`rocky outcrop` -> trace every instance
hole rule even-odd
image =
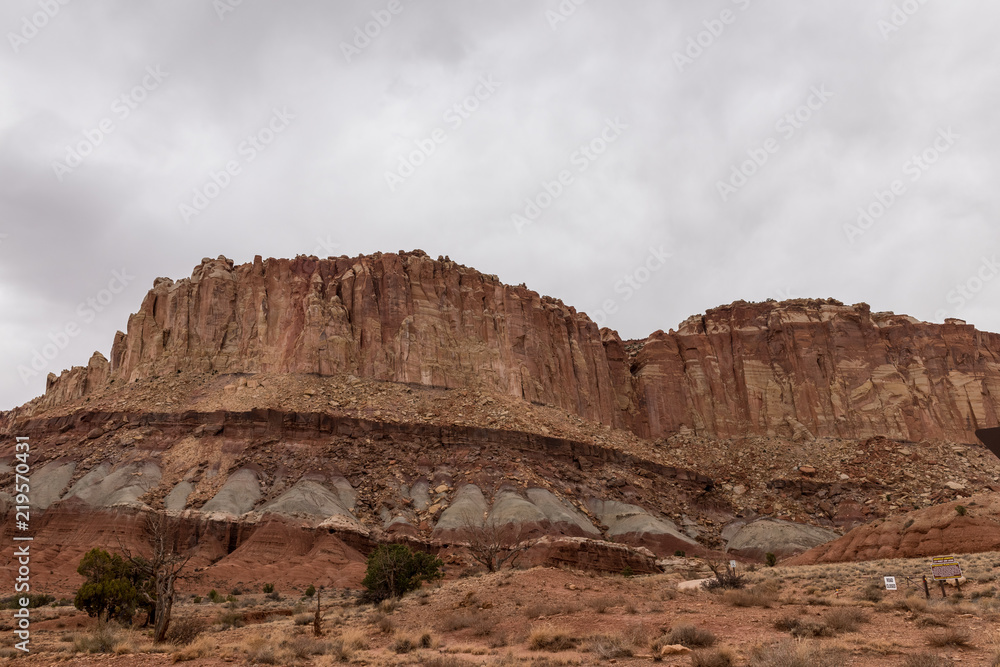
[[[674,332],[658,331],[642,341],[623,342],[612,330],[600,330],[584,313],[521,286],[515,287],[446,259],[432,260],[420,251],[346,258],[260,259],[238,266],[226,258],[204,260],[187,280],[158,279],[128,324],[128,333],[116,336],[109,366],[100,356],[49,381],[42,408],[78,398],[111,381],[122,383],[175,372],[349,374],[372,379],[453,388],[484,387],[528,401],[552,405],[589,420],[654,439],[683,431],[718,437],[769,435],[808,441],[815,437],[865,438],[879,435],[910,441],[937,438],[974,444],[975,429],[998,424],[1000,387],[1000,338],[953,319],[940,326],[827,299],[731,304],[688,319]]]
[[[876,435],[915,441],[934,437],[975,444],[975,428],[997,424],[1000,383],[1000,335],[980,332],[956,319],[940,326],[889,313],[872,313],[866,304],[847,306],[835,301],[794,300],[781,303],[735,303],[686,320],[675,333],[658,332],[643,341],[632,363],[640,402],[632,428],[641,435],[654,436],[686,429],[722,437],[750,434],[780,435],[805,439],[822,436],[862,439]]]
[[[756,561],[764,561],[767,554],[772,553],[777,559],[783,559],[803,552],[811,548],[838,538],[839,534],[824,528],[791,522],[775,520],[757,520],[744,525],[735,530],[727,543],[726,552]]]
[[[939,505],[859,526],[838,539],[818,546],[787,561],[787,565],[800,565],[882,559],[924,557],[1000,550],[1000,493],[989,493]]]

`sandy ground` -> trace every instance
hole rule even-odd
[[[439,582],[382,607],[358,604],[356,591],[332,591],[323,599],[323,637],[312,637],[314,603],[296,591],[284,591],[280,600],[271,600],[259,593],[241,593],[233,604],[185,601],[175,607],[175,622],[196,626],[202,632],[190,645],[151,645],[147,629],[114,630],[105,636],[105,653],[86,653],[100,633],[92,620],[70,606],[44,607],[33,611],[32,654],[15,656],[11,611],[2,612],[4,662],[29,665],[167,665],[181,660],[193,665],[249,664],[308,665],[532,665],[649,664],[656,658],[663,665],[845,666],[994,665],[1000,651],[1000,599],[994,598],[1000,553],[962,556],[967,578],[960,590],[932,587],[930,600],[925,599],[920,574],[929,568],[925,559],[815,566],[762,568],[747,575],[751,585],[743,592],[678,591],[678,583],[705,574],[695,561],[666,574],[630,578],[551,568],[500,571]],[[693,653],[660,658],[658,648],[671,641],[670,633],[695,644]],[[880,582],[887,573],[896,576],[901,590],[886,592]],[[782,650],[799,651],[800,661],[775,655]]]

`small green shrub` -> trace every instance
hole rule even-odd
[[[769,552],[765,554],[765,564],[769,567],[774,567],[777,562],[777,556],[773,553]]]
[[[376,602],[395,597],[400,597],[404,594],[420,587],[423,582],[443,577],[441,570],[443,563],[439,558],[424,552],[411,550],[408,546],[396,544],[384,544],[378,546],[368,558],[366,575],[361,584],[367,589],[363,596],[365,601]]]
[[[316,593],[316,589],[314,585],[310,584],[304,591],[305,597],[310,598],[314,597],[315,593]]]
[[[267,583],[263,585],[262,592],[266,594],[268,594],[274,592],[274,585],[271,583]]]

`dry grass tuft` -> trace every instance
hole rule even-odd
[[[666,638],[666,644],[680,644],[689,648],[700,648],[713,646],[717,640],[716,636],[709,630],[696,627],[692,625],[681,625],[673,628]]]
[[[728,590],[723,593],[723,598],[724,602],[732,606],[739,607],[756,607],[769,608],[777,601],[778,595],[777,590],[772,586],[761,584],[748,589],[738,590]]]
[[[528,646],[530,650],[555,652],[569,650],[573,649],[579,644],[580,640],[567,631],[562,629],[551,627],[537,627],[532,629],[528,639]]]
[[[721,648],[695,651],[691,655],[691,659],[692,667],[731,667],[736,664],[736,660],[735,653],[729,648],[723,647]]]
[[[589,651],[602,660],[608,660],[620,658],[632,657],[634,653],[631,647],[631,641],[621,634],[611,635],[596,635],[591,637],[587,640],[586,647]]]
[[[937,632],[932,633],[927,636],[927,640],[930,645],[938,648],[947,647],[956,647],[963,648],[971,646],[971,636],[964,630],[957,628],[948,628]]]
[[[189,661],[211,655],[217,651],[217,643],[207,636],[203,635],[188,643],[178,651],[172,654],[171,658],[173,663]]]
[[[794,641],[787,641],[775,645],[755,647],[748,662],[749,667],[837,667],[843,663],[844,654],[842,650],[824,648],[820,645],[812,643],[802,643]]]
[[[869,621],[869,617],[864,611],[853,608],[842,607],[829,611],[824,618],[826,625],[836,632],[854,632],[858,630],[861,625]]]

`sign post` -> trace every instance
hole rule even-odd
[[[960,564],[954,556],[941,556],[932,558],[932,575],[934,580],[938,581],[941,587],[943,597],[946,597],[944,586],[944,582],[948,579],[955,579],[959,591],[961,590],[959,584],[959,579],[963,576]]]

